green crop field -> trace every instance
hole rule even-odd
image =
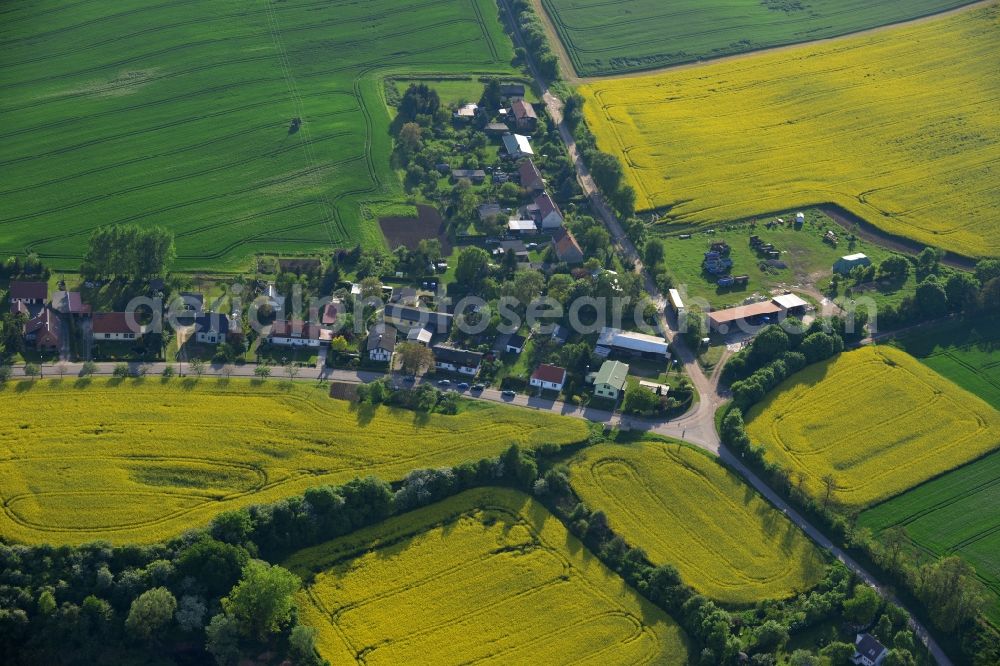
[[[748,604],[767,598],[785,598],[814,586],[824,576],[824,560],[810,540],[784,516],[718,462],[685,445],[654,442],[625,445],[600,445],[584,449],[571,464],[571,485],[584,502],[607,513],[610,526],[630,544],[644,549],[655,564],[674,564],[685,582],[709,597],[727,603]]]
[[[6,426],[0,434],[0,538],[29,543],[76,543],[104,539],[118,543],[155,542],[207,523],[217,513],[252,504],[274,501],[317,485],[343,482],[358,476],[375,475],[387,480],[402,479],[411,469],[446,466],[496,455],[515,441],[530,446],[546,443],[567,444],[587,438],[583,421],[497,405],[475,403],[456,416],[424,415],[402,410],[361,408],[328,397],[326,386],[240,381],[147,380],[95,381],[82,388],[67,380],[45,380],[0,388],[0,419]]]
[[[504,489],[476,489],[337,540],[299,552],[284,565],[308,581],[299,598],[301,620],[318,629],[317,644],[320,654],[332,663],[398,664],[533,663],[558,664],[687,664],[688,650],[684,634],[670,617],[644,599],[608,569],[539,504],[524,494]]]
[[[637,210],[659,211],[663,223],[716,225],[777,211],[833,203],[888,233],[972,257],[1000,256],[1000,222],[992,212],[998,207],[995,169],[1000,159],[1000,73],[992,56],[1000,50],[1000,5],[991,4],[945,17],[843,39],[753,55],[734,62],[719,62],[643,76],[596,80],[578,88],[587,101],[583,111],[601,149],[616,155],[626,168],[626,179],[637,191]]]
[[[663,67],[772,47],[832,37],[920,17],[970,4],[971,0],[882,0],[875,2],[859,0],[688,0],[621,0],[614,2],[594,3],[577,0],[541,0],[579,76],[596,76]]]
[[[829,476],[834,480],[830,499],[852,510],[862,509],[910,489],[920,483],[969,462],[1000,447],[1000,412],[893,346],[868,346],[811,366],[789,378],[749,411],[747,430],[754,443],[766,446],[766,457],[789,470],[792,480],[821,501],[826,501],[827,487],[822,478]]]
[[[958,554],[974,566],[980,579],[995,596],[988,612],[993,622],[1000,624],[1000,453],[994,453],[980,460],[933,480],[862,513],[858,524],[878,532],[895,525],[901,525],[912,543],[924,553],[935,556]]]
[[[1000,319],[990,318],[977,320],[960,320],[909,335],[895,343],[899,346],[942,375],[980,397],[1000,411]]]
[[[401,187],[389,164],[390,138],[382,81],[385,75],[509,73],[512,48],[501,27],[495,0],[304,0],[225,2],[122,0],[113,3],[37,0],[5,4],[0,13],[0,49],[4,54],[0,77],[0,143],[0,253],[35,251],[53,267],[76,269],[90,231],[101,223],[159,224],[176,232],[179,269],[240,269],[254,252],[318,251],[335,246],[379,246],[383,241],[375,220],[364,220],[359,207],[365,200],[401,197]],[[299,131],[292,131],[292,118],[302,118]]]

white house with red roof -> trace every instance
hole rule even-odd
[[[529,382],[530,386],[546,390],[550,390],[558,392],[562,391],[566,377],[566,370],[555,365],[541,364],[536,369],[531,376]]]

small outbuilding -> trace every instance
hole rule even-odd
[[[834,264],[833,269],[834,273],[845,275],[850,274],[853,269],[858,266],[865,267],[870,266],[872,262],[864,253],[857,253],[851,255],[843,256]]]

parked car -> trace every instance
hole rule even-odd
[[[471,390],[477,392],[483,391],[485,389],[485,385],[476,383],[478,384],[476,384],[472,385]]]
[[[411,375],[407,375],[403,377],[404,384],[405,383],[411,383],[415,382],[415,376]]]
[[[465,390],[470,388],[470,385],[466,382],[462,382],[456,385],[459,390]]]
[[[451,381],[447,379],[442,379],[437,382],[438,386],[446,387],[451,385]]]
[[[512,398],[516,396],[516,392],[512,390],[509,389],[501,391],[501,395],[505,398]]]

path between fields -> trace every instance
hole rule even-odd
[[[527,62],[541,92],[541,98],[558,129],[577,172],[579,184],[608,230],[622,259],[634,261],[635,269],[643,278],[648,292],[657,305],[661,328],[684,366],[699,395],[699,401],[687,414],[666,426],[654,427],[652,431],[687,441],[714,454],[773,504],[818,545],[829,552],[885,597],[901,607],[907,608],[890,589],[883,585],[867,570],[823,534],[743,464],[742,460],[723,446],[715,426],[715,412],[730,398],[719,382],[720,372],[714,372],[711,379],[705,375],[690,348],[667,319],[666,313],[669,309],[651,276],[644,270],[638,253],[613,212],[604,200],[581,157],[572,132],[563,118],[563,103],[549,88],[530,54]],[[907,609],[912,628],[940,666],[951,666],[952,662],[916,616]],[[526,47],[516,22],[508,0],[500,0],[514,30],[516,45]],[[996,1],[989,0],[964,7],[959,12]],[[749,53],[734,57],[747,57]],[[675,434],[680,427],[681,435]]]
[[[668,72],[685,70],[712,64],[739,60],[760,55],[783,52],[812,45],[823,45],[857,37],[869,36],[890,30],[940,19],[953,15],[995,4],[998,0],[984,0],[952,9],[940,11],[924,16],[836,36],[762,48],[735,54],[670,65],[663,67],[598,76],[579,76],[548,14],[541,5],[541,0],[531,0],[545,28],[550,45],[565,66],[560,68],[565,81],[572,85],[586,84],[614,79],[638,78]]]

